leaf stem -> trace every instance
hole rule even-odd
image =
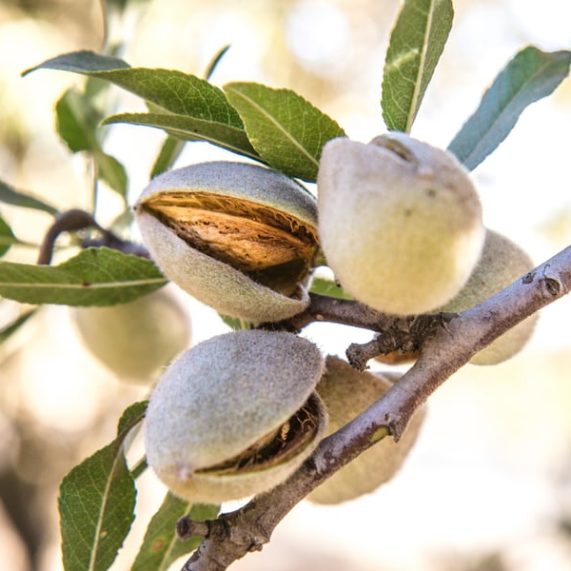
[[[131,475],[133,479],[137,479],[145,472],[148,467],[148,463],[147,462],[146,457],[142,457],[135,465],[131,471]]]

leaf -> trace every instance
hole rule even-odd
[[[16,190],[11,186],[0,180],[0,202],[20,207],[38,210],[54,215],[58,215],[58,209],[41,200],[34,197],[26,193]]]
[[[44,68],[78,73],[97,74],[97,72],[121,69],[130,69],[129,64],[123,60],[112,56],[100,55],[88,50],[83,50],[61,55],[50,59],[38,65],[24,71],[21,76],[25,76],[39,69]]]
[[[236,153],[255,159],[260,160],[258,155],[250,143],[244,129],[223,123],[177,114],[145,113],[125,113],[108,117],[103,124],[124,123],[143,125],[151,127],[163,129],[172,136],[179,139],[195,141],[199,140],[206,141]]]
[[[119,422],[117,438],[110,444],[97,452],[77,466],[63,479],[60,488],[59,507],[64,569],[68,571],[104,571],[112,564],[128,533],[133,522],[136,493],[135,485],[127,466],[123,449],[125,440],[132,428],[142,421],[146,408],[147,402],[140,402],[132,405],[124,412]]]
[[[180,499],[169,493],[161,506],[150,522],[141,547],[131,571],[166,571],[174,561],[196,549],[202,539],[199,535],[185,540],[178,539],[176,532],[176,523],[181,517],[188,516],[195,521],[203,521],[216,518],[219,510],[219,506],[196,504],[190,504],[184,500]]]
[[[391,35],[385,63],[383,76],[381,105],[385,122],[389,130],[409,132],[414,121],[428,85],[444,48],[451,28],[454,12],[451,0],[405,0]]]
[[[56,127],[60,136],[73,153],[84,151],[101,152],[101,148],[96,135],[96,130],[98,125],[102,118],[99,112],[90,104],[88,99],[75,89],[69,89],[63,95],[56,104]]]
[[[97,136],[97,132],[102,116],[92,104],[89,98],[73,88],[64,93],[56,105],[57,129],[61,137],[73,153],[84,151],[91,152],[97,164],[99,176],[114,190],[126,199],[128,180],[125,168],[118,160],[104,152]]]
[[[172,168],[174,164],[179,157],[184,147],[185,142],[172,136],[168,136],[165,140],[153,165],[150,175],[151,179]]]
[[[568,75],[571,59],[571,51],[545,52],[531,46],[520,51],[507,65],[496,78],[491,86],[484,95],[478,108],[463,126],[448,148],[470,171],[478,165],[504,140],[515,125],[520,115],[528,105],[552,93],[555,89]]]
[[[310,290],[311,292],[338,299],[353,300],[354,298],[333,281],[328,279],[314,277],[312,281]]]
[[[206,69],[205,78],[209,80],[218,66],[220,62],[229,50],[232,45],[228,44],[221,48],[214,56],[209,64]]]
[[[15,243],[17,241],[10,227],[0,215],[0,257],[4,256],[8,252],[14,242]]]
[[[318,164],[322,149],[327,141],[336,137],[344,136],[344,132],[337,123],[293,91],[285,89],[273,89],[263,85],[254,83],[230,83],[224,87],[229,101],[238,111],[244,123],[247,135],[254,148],[268,164],[290,176],[312,181],[316,179]]]
[[[56,267],[30,265],[0,261],[0,295],[21,302],[35,304],[60,304],[76,306],[102,306],[128,302],[147,294],[165,285],[166,280],[151,261],[137,256],[129,255],[106,248],[89,248]]]
[[[252,324],[242,319],[219,314],[220,317],[224,323],[230,327],[234,331],[240,330],[251,329],[252,328]]]
[[[175,70],[139,68],[131,68],[122,60],[85,51],[62,55],[47,61],[25,72],[26,74],[39,69],[47,69],[64,70],[107,80],[155,104],[172,113],[191,116],[198,119],[221,123],[239,128],[243,125],[238,114],[228,102],[223,92],[203,79]]]
[[[13,321],[4,327],[0,328],[0,344],[4,343],[8,338],[14,334],[36,313],[37,309],[33,309],[21,315]]]
[[[95,156],[97,163],[99,176],[114,190],[122,196],[125,202],[127,198],[128,180],[126,171],[122,163],[112,156],[103,152],[97,152]]]

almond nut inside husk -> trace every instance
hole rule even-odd
[[[196,474],[226,475],[264,470],[288,461],[294,458],[314,442],[320,429],[321,405],[317,396],[313,394],[301,408],[288,420],[277,429],[270,432],[237,456],[215,466],[196,471]]]
[[[181,355],[164,373],[151,396],[145,422],[145,444],[148,463],[158,476],[174,493],[191,501],[218,502],[246,497],[267,490],[283,481],[311,454],[326,430],[327,412],[314,388],[323,373],[323,358],[318,348],[311,342],[290,333],[255,330],[243,330],[215,337],[199,344]]]
[[[244,199],[205,192],[164,191],[143,201],[141,207],[168,227],[193,248],[231,266],[247,275],[256,282],[286,295],[292,295],[296,290],[297,284],[304,279],[313,261],[317,248],[317,237],[315,228],[311,228],[301,220],[285,212]]]

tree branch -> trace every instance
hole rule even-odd
[[[368,360],[379,355],[389,356],[385,362],[394,363],[414,360],[427,340],[441,327],[458,314],[452,313],[441,313],[421,315],[398,316],[381,313],[357,301],[339,299],[310,292],[310,303],[304,311],[286,320],[274,323],[262,323],[258,328],[269,330],[284,330],[292,332],[298,332],[309,324],[316,322],[329,322],[367,329],[378,333],[374,340],[364,345],[352,345],[347,352],[348,360],[355,368],[363,370]]]
[[[122,239],[108,229],[101,227],[90,213],[79,209],[72,209],[59,214],[44,236],[40,249],[37,262],[40,265],[49,265],[52,259],[55,246],[57,240],[60,235],[65,232],[75,232],[91,228],[98,230],[102,237],[98,240],[87,238],[82,241],[82,248],[93,247],[99,247],[103,246],[122,251],[122,252],[139,256],[149,258],[149,254],[144,246],[128,241]]]
[[[269,492],[259,495],[241,509],[221,516],[208,524],[208,535],[181,571],[223,571],[233,562],[253,550],[259,550],[270,538],[272,531],[288,512],[312,490],[345,464],[389,433],[398,439],[416,409],[448,378],[470,360],[473,355],[525,318],[569,292],[571,285],[571,247],[569,247],[481,304],[453,318],[433,336],[427,340],[415,365],[378,401],[352,422],[322,441],[310,459],[284,483]]]

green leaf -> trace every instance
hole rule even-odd
[[[0,328],[0,344],[4,343],[8,338],[14,334],[36,313],[37,309],[33,309],[21,315],[13,321],[4,327]]]
[[[552,93],[555,89],[568,75],[571,59],[571,51],[545,52],[531,46],[520,51],[507,65],[496,78],[491,86],[484,95],[478,108],[463,126],[448,148],[470,171],[480,164],[504,140],[515,125],[520,115],[528,105]]]
[[[23,72],[21,76],[25,76],[37,70],[44,68],[79,73],[92,74],[96,75],[98,72],[121,69],[129,69],[130,67],[128,63],[121,59],[116,57],[97,54],[91,51],[83,50],[61,55],[46,61]]]
[[[219,507],[211,505],[191,504],[169,493],[161,506],[150,522],[141,547],[131,571],[166,571],[174,561],[196,549],[202,539],[199,535],[183,540],[178,539],[176,532],[176,523],[181,517],[188,516],[194,521],[203,521],[213,519],[218,515]]]
[[[99,142],[96,135],[96,130],[102,118],[101,114],[90,104],[89,100],[76,89],[69,89],[63,95],[56,104],[56,127],[60,136],[73,153],[84,151],[100,152],[101,150]]]
[[[57,129],[61,137],[72,152],[88,151],[92,154],[97,164],[98,174],[108,185],[126,199],[128,181],[125,169],[118,160],[104,152],[96,132],[103,117],[93,105],[88,97],[73,88],[64,93],[56,105]]]
[[[0,215],[0,257],[4,256],[9,250],[13,243],[15,243],[17,240],[12,231],[10,227]]]
[[[33,304],[60,304],[76,306],[104,306],[127,302],[152,292],[166,284],[166,280],[151,261],[137,256],[129,255],[106,248],[90,248],[83,250],[80,254],[56,267],[30,265],[0,261],[0,295],[21,302]]]
[[[228,102],[223,92],[203,79],[175,70],[138,68],[131,68],[121,60],[107,56],[101,56],[92,52],[84,51],[62,55],[49,60],[25,72],[26,73],[39,69],[53,69],[73,72],[107,80],[155,104],[172,113],[191,116],[197,118],[242,128],[242,123],[238,114]]]
[[[252,324],[242,319],[219,314],[220,317],[224,323],[230,327],[234,331],[250,329],[253,327]]]
[[[103,571],[109,568],[121,547],[134,519],[134,511],[136,496],[135,485],[127,466],[124,454],[124,442],[132,428],[143,420],[147,402],[133,404],[125,411],[119,422],[117,437],[112,443],[100,450],[77,466],[63,479],[60,488],[59,504],[63,559],[65,571]]]
[[[38,210],[48,213],[52,215],[57,215],[59,211],[54,207],[43,201],[23,192],[16,190],[11,186],[0,180],[0,202],[20,207]]]
[[[260,160],[258,155],[250,143],[244,129],[216,121],[212,121],[178,114],[142,113],[125,113],[106,118],[103,124],[124,123],[141,125],[163,129],[172,136],[180,139],[194,141],[199,140],[206,141],[236,153],[255,159]]]
[[[98,169],[98,173],[102,180],[106,182],[110,187],[122,196],[125,201],[127,199],[128,179],[126,171],[122,163],[112,156],[103,152],[99,152],[95,154]]]
[[[322,149],[327,141],[336,137],[344,136],[344,132],[338,124],[303,98],[289,89],[273,89],[263,85],[254,83],[230,83],[224,87],[229,101],[238,111],[244,123],[249,140],[257,152],[268,164],[290,176],[312,181],[316,179],[318,164]]]
[[[179,157],[184,147],[185,142],[172,136],[168,136],[165,140],[153,165],[150,175],[151,179],[172,168],[174,164]]]
[[[391,35],[385,63],[383,76],[381,105],[385,122],[389,130],[409,132],[417,114],[426,90],[445,45],[451,28],[454,13],[451,0],[405,0]]]
[[[228,44],[221,48],[214,56],[209,64],[206,69],[205,77],[208,81],[213,74],[220,62],[229,50],[232,45]]]
[[[339,299],[351,300],[354,299],[351,295],[346,292],[338,285],[334,281],[327,279],[316,277],[312,279],[310,291],[322,295]]]

